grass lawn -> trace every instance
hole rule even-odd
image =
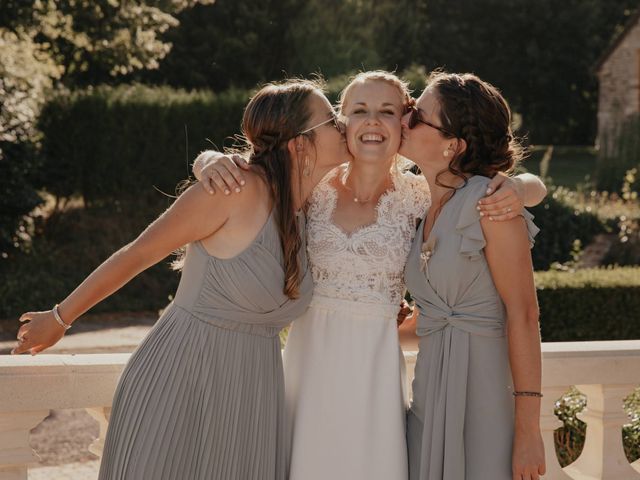
[[[593,176],[596,169],[597,158],[597,154],[594,147],[590,146],[554,146],[553,152],[548,167],[547,175],[552,178],[554,184],[566,187],[574,190],[578,184],[585,183],[585,178]],[[529,157],[523,162],[523,166],[530,172],[539,175],[540,173],[540,165],[548,146],[533,146]]]

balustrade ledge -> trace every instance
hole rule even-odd
[[[543,393],[541,427],[544,439],[548,473],[545,477],[551,480],[573,480],[596,479],[619,480],[640,479],[640,460],[630,466],[624,456],[620,428],[629,420],[622,408],[622,399],[640,385],[640,340],[625,341],[575,342],[542,343],[543,372]],[[100,435],[89,448],[97,455],[101,453],[112,401],[118,379],[131,354],[106,354],[49,355],[23,356],[0,355],[0,480],[26,479],[28,466],[37,461],[28,444],[29,431],[45,418],[50,409],[84,408],[100,423]],[[587,395],[587,409],[579,415],[587,424],[587,437],[581,457],[569,467],[562,469],[555,458],[553,431],[562,424],[553,413],[555,399],[561,396],[573,384]],[[418,352],[405,352],[407,367],[407,379],[411,380]]]

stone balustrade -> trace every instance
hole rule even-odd
[[[623,408],[623,399],[640,385],[640,341],[567,342],[543,344],[543,394],[541,425],[546,450],[547,474],[544,478],[553,480],[572,479],[640,480],[640,461],[629,464],[623,450],[621,427],[630,421]],[[67,409],[84,408],[100,424],[100,435],[89,448],[91,452],[100,455],[109,418],[112,399],[118,378],[130,354],[105,354],[51,355],[41,354],[36,357],[0,355],[0,480],[26,480],[29,466],[37,464],[38,458],[29,445],[29,434],[49,413],[50,409]],[[587,407],[578,417],[588,425],[584,450],[575,462],[562,469],[556,458],[553,433],[562,424],[553,413],[555,403],[574,384],[587,398]],[[416,357],[415,352],[407,352],[407,375],[412,378]]]

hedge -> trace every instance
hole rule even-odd
[[[41,114],[39,126],[43,133],[44,170],[47,190],[58,196],[81,194],[89,205],[98,201],[132,198],[153,190],[154,186],[166,191],[173,191],[179,181],[189,176],[191,164],[198,152],[206,148],[229,146],[233,143],[233,136],[239,132],[243,109],[248,99],[248,92],[241,90],[231,90],[216,94],[212,92],[189,92],[167,88],[154,88],[138,85],[127,85],[114,88],[100,87],[58,96],[49,101]]]
[[[542,341],[578,341],[640,339],[640,267],[608,267],[570,271],[556,271],[536,272],[535,276],[540,312]]]
[[[15,329],[15,319],[24,311],[48,309],[68,295],[93,270],[119,248],[130,242],[156,217],[170,204],[170,200],[157,192],[148,202],[140,202],[132,208],[116,204],[88,209],[78,208],[58,213],[47,219],[42,231],[33,237],[27,248],[6,260],[0,270],[0,319],[10,320],[0,323],[0,332]],[[156,311],[164,307],[177,288],[179,274],[168,267],[172,256],[143,272],[116,293],[93,308],[90,312]]]

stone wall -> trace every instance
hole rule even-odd
[[[635,113],[640,112],[640,18],[632,28],[627,31],[622,40],[601,66],[597,74],[599,81],[598,132],[598,144],[602,145],[603,138],[623,119]]]

